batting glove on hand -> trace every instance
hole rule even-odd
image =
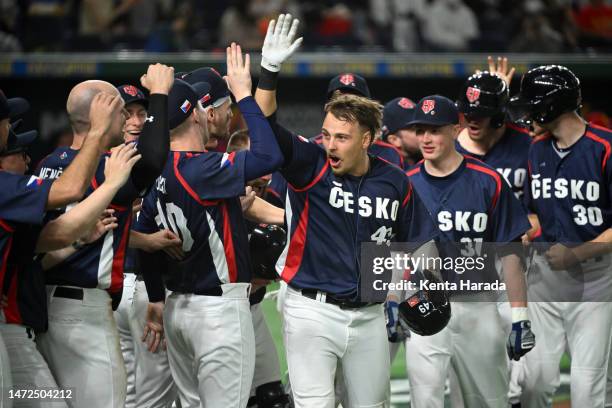
[[[390,342],[396,343],[404,341],[406,338],[410,337],[410,331],[399,318],[399,307],[398,303],[394,301],[388,300],[385,304],[385,312],[386,326],[388,338]]]
[[[518,361],[524,355],[530,351],[535,345],[535,336],[531,329],[531,324],[529,320],[523,320],[512,323],[512,329],[507,342],[507,351],[509,358]]]
[[[303,38],[301,37],[294,41],[293,40],[296,34],[299,23],[299,19],[292,19],[291,14],[280,14],[277,23],[274,19],[270,21],[262,50],[261,66],[266,69],[272,72],[279,72],[281,68],[282,63],[286,61],[296,50],[301,45]]]

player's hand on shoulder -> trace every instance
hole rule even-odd
[[[233,42],[231,44],[226,50],[227,74],[224,78],[225,78],[229,88],[237,101],[249,96],[251,96],[252,85],[252,81],[250,73],[250,57],[248,53],[243,56],[241,46]]]
[[[95,95],[91,103],[89,115],[90,125],[90,129],[88,136],[102,137],[107,135],[117,117],[123,109],[122,97],[118,94],[115,95],[104,92],[100,92]]]
[[[156,353],[160,348],[164,350],[166,349],[166,345],[164,336],[163,317],[164,302],[156,302],[154,303],[148,303],[144,329],[141,341],[146,343],[148,351]]]
[[[512,329],[507,341],[507,351],[508,357],[512,360],[518,361],[521,357],[530,351],[535,347],[535,335],[531,329],[531,322],[528,320],[520,320],[522,321],[513,322]]]
[[[172,87],[174,80],[174,68],[163,64],[157,63],[149,66],[146,74],[141,77],[141,82],[142,86],[149,90],[150,94],[163,94],[167,95]]]
[[[278,21],[272,20],[270,21],[262,49],[262,53],[261,66],[271,72],[279,72],[283,63],[298,49],[302,42],[303,38],[301,37],[293,41],[297,32],[300,20],[292,18],[291,14],[279,14]]]
[[[130,143],[126,144],[122,144],[111,149],[111,156],[106,160],[104,172],[105,176],[105,183],[109,183],[113,187],[118,188],[124,185],[127,181],[133,167],[141,157],[134,143]]]
[[[399,317],[399,305],[397,301],[388,298],[384,306],[386,325],[388,340],[391,342],[396,343],[401,342],[410,337],[410,331],[401,321]]]
[[[240,197],[241,206],[242,212],[248,211],[254,202],[256,197],[256,193],[252,190],[252,187],[248,186],[246,186],[245,191],[245,195]]]

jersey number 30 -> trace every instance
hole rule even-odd
[[[157,204],[158,214],[159,218],[158,225],[160,221],[164,228],[170,230],[182,239],[182,249],[186,252],[190,251],[194,243],[192,236],[187,226],[187,221],[181,208],[170,202],[165,204],[165,213],[160,202],[158,199]]]

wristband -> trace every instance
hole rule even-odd
[[[260,75],[258,84],[258,88],[265,90],[272,91],[276,90],[277,86],[278,72],[274,72],[270,71],[262,66],[260,71]]]
[[[512,322],[515,323],[520,321],[524,321],[529,320],[528,309],[527,307],[513,307],[512,309],[511,307]]]

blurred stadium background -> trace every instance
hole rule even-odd
[[[318,134],[328,79],[341,72],[359,73],[367,79],[374,98],[384,102],[398,96],[406,96],[416,101],[426,95],[436,93],[455,98],[462,81],[476,69],[486,69],[486,55],[507,55],[517,70],[512,86],[512,94],[518,90],[520,74],[532,67],[545,63],[562,64],[572,69],[582,80],[584,101],[583,116],[601,125],[610,126],[610,82],[612,72],[612,0],[240,0],[211,1],[201,0],[0,0],[0,87],[9,96],[24,96],[32,103],[32,109],[25,118],[24,129],[39,129],[40,141],[31,153],[34,163],[57,145],[70,143],[70,132],[65,111],[65,101],[71,86],[82,80],[92,78],[105,79],[117,85],[126,83],[137,84],[148,63],[161,62],[174,66],[177,71],[188,71],[201,66],[213,66],[223,73],[225,69],[224,47],[232,40],[252,51],[254,76],[258,73],[258,55],[269,19],[281,12],[290,12],[300,18],[304,43],[300,53],[284,66],[279,84],[280,118],[284,124],[306,136]],[[269,316],[277,329],[276,315],[270,311]],[[394,375],[402,375],[396,359]]]

